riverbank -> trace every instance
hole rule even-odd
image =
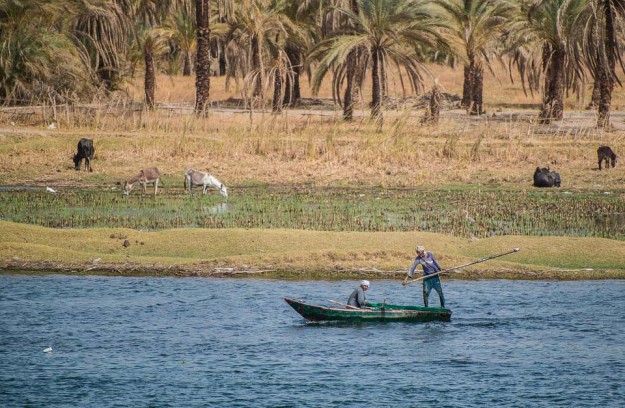
[[[0,170],[0,187],[17,186],[34,194],[4,191],[4,219],[20,223],[0,222],[0,272],[176,276],[256,276],[295,279],[338,279],[356,277],[402,277],[411,262],[417,241],[435,252],[445,268],[520,247],[522,252],[464,269],[448,276],[465,279],[586,279],[625,278],[625,250],[622,239],[625,166],[598,171],[597,146],[610,145],[620,156],[625,149],[625,115],[616,109],[612,116],[614,127],[607,130],[594,128],[594,113],[569,104],[563,121],[545,125],[535,122],[536,110],[511,109],[500,101],[489,101],[487,115],[473,117],[458,109],[444,109],[438,126],[422,124],[423,109],[410,105],[386,109],[383,128],[369,121],[364,103],[351,123],[342,122],[340,109],[330,104],[315,110],[306,107],[286,111],[279,115],[216,105],[205,118],[192,115],[193,95],[181,95],[175,99],[163,98],[154,112],[109,104],[55,108],[53,115],[45,109],[0,110]],[[182,188],[182,174],[187,167],[211,172],[230,189],[229,201],[224,203],[221,198],[189,196]],[[121,184],[141,168],[158,166],[165,185],[155,200],[136,192],[122,199]],[[75,171],[72,158],[81,137],[93,138],[96,149],[92,172]],[[562,175],[561,189],[537,189],[531,186],[535,167],[548,167]],[[391,194],[358,194],[355,188],[392,189]],[[302,196],[301,188],[326,194]],[[461,94],[460,82],[446,91]],[[227,101],[232,95],[215,95],[215,101]],[[262,195],[249,194],[252,189],[269,190]],[[189,91],[194,87],[177,84],[175,89]],[[414,232],[428,230],[444,234]]]
[[[278,229],[174,229],[151,232],[117,228],[71,229],[57,229],[0,221],[0,273],[57,273],[78,275],[244,277],[255,277],[289,279],[344,279],[365,277],[369,279],[398,279],[404,276],[413,258],[415,243],[423,244],[435,253],[440,263],[447,268],[520,247],[522,251],[446,274],[451,279],[543,279],[569,280],[625,278],[625,245],[620,241],[598,238],[501,236],[482,239],[467,239],[426,232],[333,232]]]

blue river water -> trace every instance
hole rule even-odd
[[[357,281],[286,281],[255,279],[149,278],[0,275],[0,407],[597,407],[624,407],[625,399],[625,280],[568,282],[536,281],[443,281],[447,304],[453,311],[452,322],[331,324],[307,323],[282,300],[286,296],[326,305],[330,299],[344,302]],[[372,280],[368,300],[400,304],[421,304],[420,286],[402,287],[398,281]],[[433,291],[431,304],[438,305],[437,295]]]

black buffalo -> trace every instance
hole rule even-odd
[[[92,171],[91,165],[91,161],[93,158],[95,153],[95,149],[93,145],[93,140],[91,139],[82,138],[78,143],[77,148],[77,152],[74,156],[73,159],[75,166],[75,170],[80,170],[82,160],[85,159],[85,171]]]
[[[561,183],[560,175],[556,172],[550,171],[549,168],[541,168],[537,167],[533,176],[534,182],[534,187],[560,187]]]
[[[599,170],[602,170],[602,162],[605,161],[605,167],[610,169],[610,163],[612,168],[616,167],[617,156],[609,146],[600,146],[597,151],[598,158],[598,162]]]

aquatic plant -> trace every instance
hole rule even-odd
[[[211,228],[286,228],[325,231],[430,231],[465,237],[485,237],[497,235],[531,235],[580,236],[625,239],[625,203],[618,194],[604,194],[600,191],[574,192],[490,188],[468,189],[464,187],[431,190],[426,194],[417,189],[358,188],[348,189],[331,188],[319,189],[306,186],[282,187],[235,187],[227,201],[217,194],[206,196],[196,194],[189,196],[180,189],[171,188],[156,196],[137,194],[123,197],[119,191],[63,190],[53,195],[41,190],[9,190],[0,192],[0,219],[9,221],[61,228],[122,227],[144,230],[156,230],[186,227]]]

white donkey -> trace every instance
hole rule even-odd
[[[228,197],[227,187],[220,181],[215,177],[207,173],[194,170],[195,169],[187,169],[184,174],[184,187],[186,190],[187,186],[190,194],[193,186],[203,186],[203,194],[206,195],[209,187],[213,187],[219,190],[221,195],[225,197]]]
[[[138,182],[141,184],[144,194],[146,191],[146,187],[148,183],[152,183],[154,186],[154,195],[157,195],[158,185],[159,181],[161,177],[160,171],[155,167],[150,168],[142,169],[135,175],[129,179],[124,182],[124,194],[128,195],[132,189],[134,184]],[[161,184],[164,185],[162,182],[161,180]]]

